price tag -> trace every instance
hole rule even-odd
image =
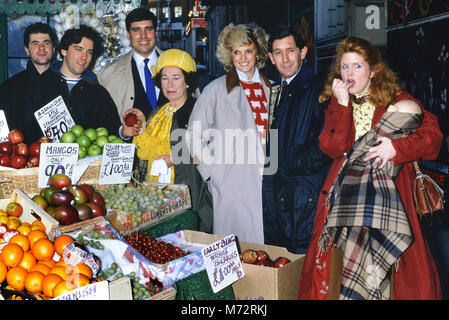
[[[213,292],[215,293],[230,285],[244,276],[243,268],[236,245],[235,236],[232,234],[202,249],[201,251],[204,263]]]
[[[99,183],[100,185],[109,184],[119,184],[128,183],[131,178],[135,149],[135,144],[119,143],[108,143],[104,145],[101,167],[100,170]]]
[[[109,288],[108,281],[104,280],[105,281],[100,281],[89,284],[75,289],[60,295],[52,300],[109,300]]]
[[[72,179],[75,167],[78,159],[79,145],[76,143],[42,143],[41,146],[40,161],[38,179],[38,187],[41,188],[48,186],[48,178],[54,174],[64,174]]]
[[[4,110],[0,110],[0,142],[3,142],[8,140],[8,135],[10,130],[9,130]]]
[[[37,120],[43,133],[47,137],[53,142],[58,142],[63,134],[71,129],[75,125],[74,121],[67,108],[62,97],[59,96],[34,113]]]

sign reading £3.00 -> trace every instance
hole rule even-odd
[[[201,252],[210,283],[213,291],[215,293],[230,285],[244,276],[243,266],[240,260],[239,254],[237,249],[235,236],[231,234],[222,239],[203,248],[202,248]]]
[[[74,121],[67,108],[62,97],[59,96],[53,100],[34,113],[35,117],[37,120],[42,131],[46,137],[48,137],[50,141],[54,142],[58,142],[63,134],[71,129],[75,125]]]

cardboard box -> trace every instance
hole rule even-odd
[[[19,219],[23,222],[28,222],[30,224],[36,220],[39,220],[45,225],[47,234],[53,233],[59,224],[57,220],[52,217],[29,197],[25,193],[20,190],[16,189],[11,195],[11,199],[0,199],[0,209],[5,209],[9,202],[17,202],[21,204],[23,208],[23,213]],[[0,249],[5,245],[6,244],[0,245]]]
[[[179,196],[155,209],[142,213],[142,222],[134,228],[129,218],[127,218],[126,213],[120,210],[113,210],[107,213],[106,217],[122,236],[137,230],[151,226],[164,220],[182,213],[191,208],[191,199],[189,189],[187,185],[181,184],[176,185],[174,184],[164,184],[148,182],[144,184],[153,184],[162,188],[167,188],[171,190],[176,190],[180,191]]]
[[[236,299],[242,300],[249,299],[259,299],[260,296],[265,300],[296,300],[298,295],[299,281],[300,276],[305,257],[305,254],[295,254],[288,252],[286,248],[274,246],[238,241],[238,245],[240,253],[247,249],[260,250],[266,251],[272,260],[282,256],[288,258],[291,262],[281,268],[277,268],[254,265],[243,263],[244,277],[236,282],[232,285]],[[213,235],[195,231],[185,230],[184,232],[186,241],[196,243],[210,244],[224,237],[220,235]]]

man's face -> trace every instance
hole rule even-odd
[[[63,63],[60,70],[66,77],[73,78],[79,78],[82,74],[88,67],[92,59],[94,51],[94,42],[90,39],[83,37],[80,43],[76,44],[71,44],[67,50],[61,50],[61,54],[63,55]]]
[[[44,33],[34,33],[30,35],[30,39],[27,47],[24,48],[27,54],[34,65],[39,66],[45,67],[49,67],[55,49],[49,35]]]
[[[150,20],[144,20],[131,23],[129,32],[127,32],[127,37],[130,41],[133,48],[136,53],[146,58],[151,54],[155,46],[156,40],[156,31],[152,21]]]
[[[277,68],[281,75],[283,79],[287,79],[291,77],[296,74],[299,69],[302,65],[304,59],[307,53],[307,46],[300,50],[296,45],[293,36],[288,36],[281,39],[274,40],[272,47],[272,52],[269,52],[268,54],[271,61]]]

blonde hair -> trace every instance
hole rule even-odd
[[[364,60],[368,63],[372,72],[374,72],[374,76],[371,80],[371,84],[369,90],[370,95],[369,100],[375,105],[388,107],[388,104],[401,93],[402,87],[399,79],[395,73],[383,62],[380,50],[377,48],[366,39],[355,37],[349,37],[340,42],[336,49],[336,56],[331,66],[330,72],[326,81],[324,90],[319,97],[319,102],[321,103],[329,99],[332,95],[332,83],[334,78],[342,79],[340,70],[342,57],[345,53],[354,52],[362,56]]]
[[[240,46],[248,44],[255,44],[257,55],[256,67],[259,69],[263,68],[268,55],[268,45],[269,35],[260,27],[256,25],[249,25],[243,24],[235,25],[232,23],[223,28],[223,29],[219,35],[216,53],[217,59],[222,63],[225,70],[227,72],[232,69],[233,65],[231,55],[232,57],[232,47]]]

